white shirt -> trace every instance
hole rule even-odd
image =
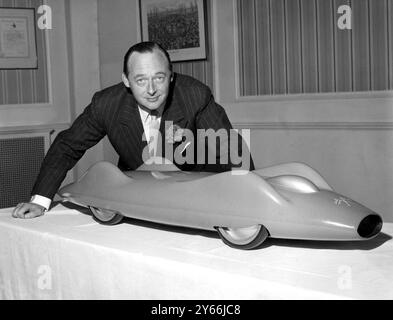
[[[162,107],[160,107],[157,111],[159,115],[160,116],[154,117],[152,117],[149,112],[139,107],[138,107],[140,115],[144,130],[146,140],[149,144],[149,142],[153,135],[152,129],[154,129],[159,130],[159,129],[161,122]],[[154,142],[156,142],[155,139]]]
[[[158,109],[157,109],[159,116],[155,117],[151,117],[149,112],[143,109],[139,106],[138,105],[139,112],[143,126],[144,131],[147,143],[148,142],[149,142],[152,136],[153,132],[151,132],[151,128],[154,127],[158,130],[161,122],[161,118],[162,112],[164,106],[163,106]],[[43,196],[37,195],[33,195],[31,198],[30,203],[32,203],[40,205],[46,209],[47,210],[48,210],[50,206],[52,201],[48,198]],[[149,149],[153,149],[155,150],[154,146],[149,146]],[[156,142],[155,140],[152,142]]]

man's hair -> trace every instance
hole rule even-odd
[[[147,53],[147,52],[151,53],[155,50],[159,50],[159,51],[163,52],[166,57],[168,62],[169,70],[172,71],[172,65],[169,54],[168,53],[161,45],[155,42],[149,41],[145,41],[147,42],[141,42],[136,44],[129,48],[124,57],[123,66],[123,72],[127,77],[129,72],[128,67],[128,62],[129,58],[133,52],[143,53]]]

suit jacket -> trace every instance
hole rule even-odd
[[[41,169],[31,194],[38,194],[52,199],[64,179],[66,174],[84,154],[87,149],[95,145],[106,135],[119,155],[119,161],[118,165],[121,170],[134,170],[143,164],[142,151],[146,150],[146,142],[142,140],[143,126],[136,101],[131,92],[122,82],[96,93],[93,97],[91,102],[74,122],[70,128],[59,133],[49,150],[42,164]],[[162,150],[166,150],[166,138],[165,121],[171,121],[179,127],[191,130],[195,135],[197,129],[230,130],[232,126],[223,108],[216,104],[210,90],[206,85],[191,77],[175,73],[161,119]],[[175,164],[183,170],[213,171],[217,172],[226,171],[241,164],[233,164],[230,158],[227,164],[220,163],[220,143],[217,144],[217,162],[213,164],[197,164],[197,143],[193,143],[194,159],[193,163]],[[242,153],[242,142],[240,138],[237,148],[238,154]],[[174,151],[181,142],[177,142],[171,146]],[[255,169],[250,155],[250,170]]]

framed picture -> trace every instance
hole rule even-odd
[[[33,69],[37,68],[37,54],[36,47],[35,24],[35,8],[0,8],[0,69]]]
[[[140,0],[141,26],[143,41],[153,41],[162,45],[169,53],[172,61],[181,61],[206,59],[205,21],[204,16],[204,0]]]

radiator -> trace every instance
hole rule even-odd
[[[41,133],[5,134],[0,134],[0,208],[14,207],[18,203],[30,200],[30,193],[40,169],[41,164],[49,147],[50,141],[50,136],[49,132]]]

